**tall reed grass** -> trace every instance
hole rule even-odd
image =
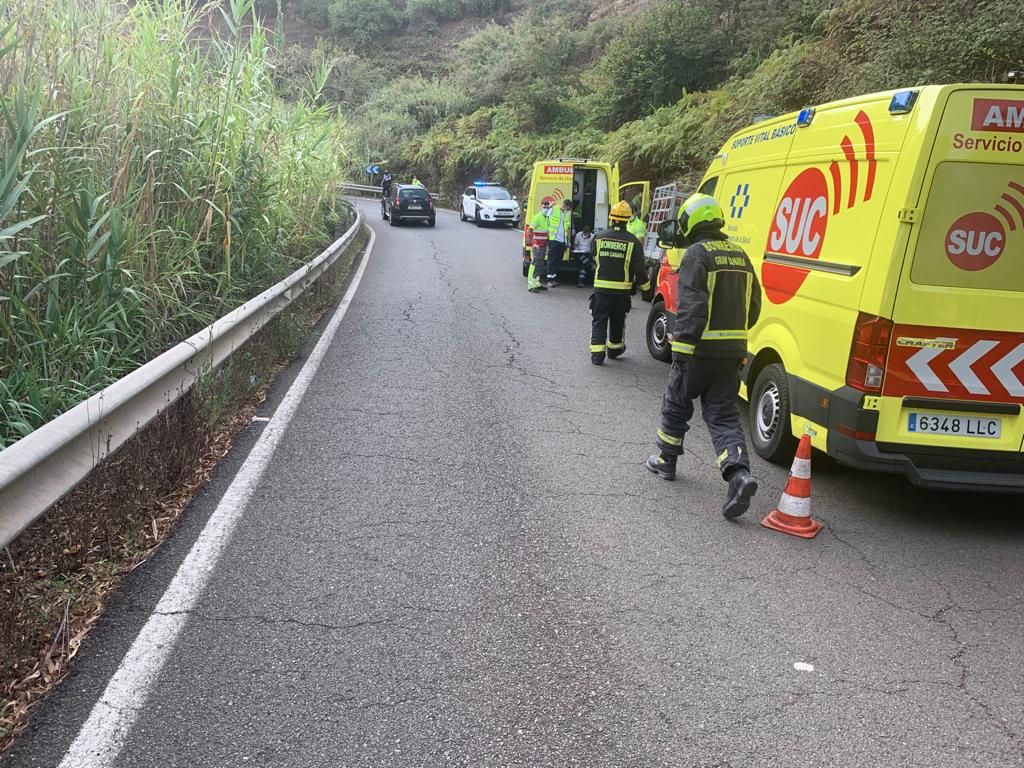
[[[304,103],[283,103],[272,91],[273,45],[253,18],[253,0],[231,0],[196,11],[178,0],[15,0],[0,8],[0,381],[0,447],[4,447],[294,270],[329,233],[340,175],[343,128],[342,117],[317,102],[329,72],[313,72]],[[223,30],[203,45],[195,44],[208,27]],[[219,24],[207,25],[203,13],[224,13]]]

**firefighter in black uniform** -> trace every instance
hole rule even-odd
[[[626,225],[632,214],[629,204],[622,200],[613,206],[610,213],[611,228],[597,232],[591,245],[595,291],[590,298],[592,329],[590,349],[592,364],[602,365],[606,356],[613,359],[625,353],[624,332],[625,318],[631,307],[630,297],[638,287],[647,291],[649,284],[644,263],[642,243],[626,230]]]
[[[678,274],[678,310],[671,345],[673,361],[661,409],[661,423],[656,442],[660,453],[647,459],[647,468],[664,479],[675,480],[677,457],[683,453],[683,441],[693,414],[693,399],[701,397],[702,414],[711,435],[719,468],[729,485],[723,513],[729,519],[743,515],[758,487],[752,477],[737,402],[740,368],[747,351],[747,330],[757,322],[761,306],[761,288],[746,252],[723,233],[724,213],[714,198],[697,193],[684,202],[675,225],[676,244],[687,246]]]

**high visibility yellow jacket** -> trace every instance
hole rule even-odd
[[[571,244],[571,212],[566,212],[560,207],[553,207],[548,220],[548,230],[550,239],[554,239],[558,230],[560,225],[564,222],[563,233],[564,241],[567,245]]]
[[[647,229],[643,220],[637,216],[629,220],[626,227],[628,232],[629,232],[642,242],[647,233]]]
[[[535,247],[542,247],[546,246],[548,239],[548,216],[543,213],[543,211],[538,211],[530,221],[531,237],[531,245]]]

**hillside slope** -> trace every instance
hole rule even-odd
[[[354,175],[368,162],[387,161],[401,176],[415,174],[448,196],[470,179],[488,175],[521,190],[532,160],[550,155],[597,156],[622,162],[626,178],[672,179],[696,176],[727,136],[759,114],[784,112],[842,97],[884,89],[936,82],[995,81],[1024,62],[1024,18],[1011,0],[579,0],[373,0],[298,0],[294,11],[329,32],[318,50],[292,49],[282,87],[299,81],[313,62],[333,61],[334,67],[324,95],[340,104],[348,116],[347,160]]]

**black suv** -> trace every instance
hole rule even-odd
[[[424,221],[431,227],[435,227],[436,213],[432,198],[426,188],[418,185],[400,184],[392,184],[388,196],[382,200],[382,218],[389,221],[391,226],[397,226],[401,221],[414,220]]]

